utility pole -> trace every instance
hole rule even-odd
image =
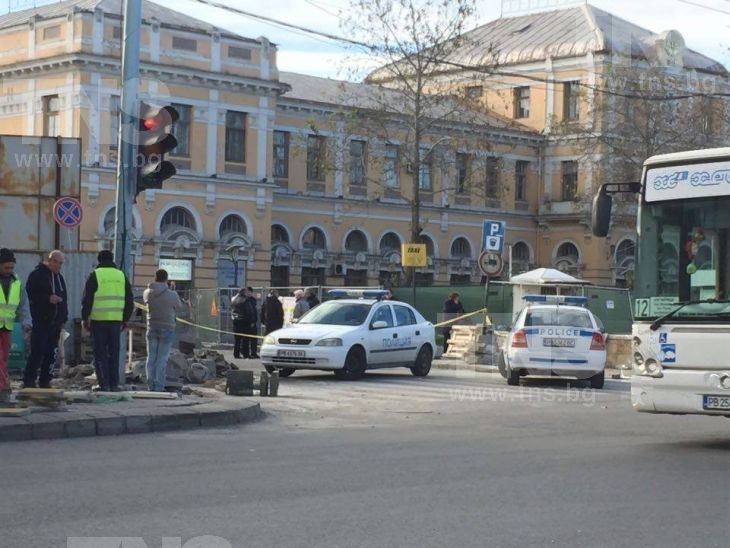
[[[138,107],[139,61],[141,18],[141,0],[125,0],[125,11],[123,25],[122,70],[123,79],[121,93],[121,120],[118,145],[119,155],[117,166],[117,181],[114,258],[117,265],[127,276],[131,282],[133,278],[133,265],[131,244],[132,236],[132,211],[137,175],[137,167],[135,163],[135,154],[138,137],[138,128],[136,124]],[[120,371],[120,382],[124,384],[126,360],[126,332],[121,334],[120,355],[119,365]]]

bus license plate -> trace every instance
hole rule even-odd
[[[575,340],[566,338],[556,338],[545,337],[543,340],[543,347],[575,347]]]
[[[305,358],[305,350],[293,350],[281,349],[277,351],[277,356],[281,357],[292,358]]]
[[[710,410],[714,409],[721,410],[726,410],[730,411],[730,396],[703,395],[703,409]]]

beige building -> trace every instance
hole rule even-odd
[[[235,284],[261,286],[398,284],[401,273],[401,244],[409,243],[411,227],[412,177],[418,177],[422,243],[427,244],[428,266],[418,269],[418,283],[478,282],[483,279],[478,265],[485,219],[506,222],[505,249],[511,249],[513,274],[538,266],[552,266],[604,283],[622,283],[633,264],[633,227],[629,213],[615,228],[609,241],[591,237],[587,222],[589,197],[607,176],[601,160],[609,148],[580,149],[586,132],[566,130],[565,122],[589,130],[598,119],[609,128],[612,116],[599,117],[594,105],[613,57],[626,51],[620,40],[631,41],[630,59],[646,61],[671,54],[669,70],[696,75],[719,87],[726,86],[726,72],[714,62],[686,49],[678,33],[655,35],[589,6],[523,17],[501,19],[474,31],[477,40],[499,42],[501,72],[476,83],[473,74],[449,76],[478,106],[467,118],[443,119],[425,138],[421,170],[415,175],[396,135],[385,138],[350,114],[369,110],[362,102],[369,86],[277,71],[276,46],[266,40],[241,37],[150,2],[142,2],[140,99],[156,104],[172,104],[181,115],[173,130],[179,144],[170,158],[179,172],[160,189],[139,194],[134,210],[135,284],[144,285],[161,263],[177,273],[179,287],[211,288]],[[81,250],[93,251],[110,246],[113,238],[118,119],[120,104],[121,0],[71,0],[0,17],[0,69],[4,88],[0,105],[0,133],[81,137],[83,141]]]

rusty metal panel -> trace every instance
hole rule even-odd
[[[66,250],[79,248],[79,228],[57,227],[53,214],[54,202],[61,197],[72,197],[80,200],[81,158],[81,139],[74,138],[36,137],[0,135],[0,241],[2,245],[18,251],[44,251],[58,247]]]

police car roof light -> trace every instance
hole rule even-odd
[[[589,298],[582,296],[569,296],[547,295],[526,295],[522,297],[526,302],[531,303],[557,304],[574,305],[578,306],[587,304]]]
[[[351,298],[374,299],[379,300],[383,299],[387,292],[386,290],[365,290],[343,289],[330,289],[327,294],[331,298]]]

